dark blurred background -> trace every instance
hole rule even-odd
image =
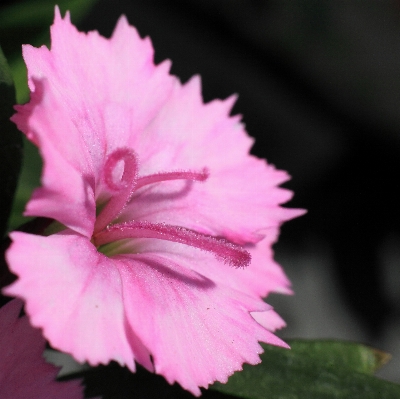
[[[398,192],[400,181],[400,1],[258,0],[98,0],[81,20],[72,19],[81,30],[96,30],[109,37],[119,16],[124,13],[142,36],[150,36],[154,44],[156,63],[168,58],[173,61],[172,71],[185,83],[194,73],[202,76],[203,94],[206,101],[239,93],[239,99],[232,113],[241,113],[249,134],[257,138],[253,153],[288,171],[293,179],[284,185],[296,193],[288,206],[308,209],[308,214],[284,226],[279,243],[275,247],[277,257],[293,282],[296,297],[272,296],[269,301],[288,322],[288,326],[280,335],[284,337],[341,338],[365,342],[393,353],[393,362],[380,372],[385,377],[400,382],[400,196]]]

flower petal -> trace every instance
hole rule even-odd
[[[7,259],[13,272],[19,276],[18,280],[4,290],[5,294],[18,296],[26,300],[26,310],[30,317],[32,325],[42,328],[44,336],[49,340],[53,347],[73,355],[78,362],[88,361],[92,365],[116,360],[122,365],[126,364],[131,370],[135,370],[134,357],[138,357],[145,366],[150,364],[137,350],[133,349],[127,339],[126,322],[123,308],[121,279],[118,271],[107,257],[97,252],[96,248],[84,237],[66,233],[43,237],[17,232],[10,234],[13,242],[7,253]]]
[[[160,239],[143,239],[127,240],[124,242],[120,242],[118,252],[126,254],[132,253],[151,254],[167,254],[169,259],[172,259],[179,264],[185,257],[185,262],[191,270],[211,280],[216,284],[220,284],[252,296],[256,298],[265,297],[271,293],[292,294],[291,285],[281,266],[273,259],[273,252],[272,245],[276,242],[279,231],[278,228],[273,228],[263,231],[264,238],[256,244],[250,244],[243,247],[251,254],[251,261],[250,265],[244,268],[235,268],[215,258],[214,255],[193,247],[177,242],[173,242]]]
[[[26,211],[26,215],[51,217],[82,234],[91,236],[95,214],[94,192],[101,179],[106,154],[111,152],[118,146],[128,146],[133,132],[140,132],[156,115],[163,103],[167,101],[176,78],[167,74],[171,63],[165,62],[156,67],[153,62],[153,49],[149,39],[141,39],[135,29],[127,24],[126,18],[121,17],[111,39],[106,39],[95,32],[81,33],[71,24],[68,13],[63,20],[57,7],[55,21],[51,29],[51,51],[44,46],[38,49],[31,46],[24,46],[23,53],[27,66],[31,100],[29,104],[16,107],[17,113],[12,119],[17,125],[40,149],[45,165],[42,177],[42,188],[37,190]]]
[[[138,118],[142,120],[140,125],[148,123],[168,97],[173,83],[177,79],[168,75],[169,61],[155,67],[153,60],[154,52],[149,38],[141,39],[135,28],[129,25],[124,15],[120,18],[110,39],[103,38],[97,31],[92,31],[86,34],[78,31],[75,26],[71,24],[69,13],[62,19],[58,7],[56,7],[55,20],[51,28],[51,51],[44,47],[37,49],[30,46],[24,46],[24,59],[28,68],[29,85],[32,91],[35,86],[34,79],[39,80],[46,78],[51,82],[52,89],[60,96],[60,101],[67,100],[66,105],[69,111],[86,112],[89,108],[92,112],[103,104],[116,103],[130,105]],[[105,132],[96,132],[101,135]],[[75,113],[71,112],[71,118]]]
[[[82,234],[90,237],[92,233],[95,217],[94,176],[88,163],[80,165],[80,161],[88,157],[85,146],[72,138],[80,134],[69,118],[65,109],[49,88],[49,83],[45,81],[37,82],[34,97],[37,102],[34,108],[30,107],[32,114],[25,115],[28,111],[22,107],[17,107],[21,112],[13,117],[19,127],[25,118],[29,119],[30,132],[34,135],[34,139],[39,147],[44,163],[42,174],[42,187],[35,190],[33,195],[26,208],[25,215],[30,216],[39,216],[52,218]]]
[[[193,262],[193,269],[217,283],[226,285],[231,288],[253,296],[257,298],[266,297],[273,292],[283,294],[292,294],[291,285],[281,267],[273,258],[273,252],[271,248],[271,237],[267,236],[257,244],[245,246],[245,248],[251,255],[251,264],[245,268],[233,268],[228,265],[220,263],[214,267],[209,267],[209,263],[206,261]]]
[[[275,311],[271,309],[271,310],[264,312],[252,312],[251,314],[256,321],[261,325],[270,331],[273,332],[286,326],[285,322]]]
[[[278,206],[290,199],[292,195],[290,191],[276,186],[289,179],[287,172],[277,170],[266,162],[248,154],[253,141],[246,133],[238,117],[228,117],[235,97],[222,101],[217,100],[205,105],[202,101],[199,78],[194,78],[185,85],[176,84],[169,100],[146,130],[146,134],[135,138],[133,145],[139,155],[141,163],[141,175],[173,170],[201,170],[207,166],[211,176],[203,183],[183,182],[165,182],[147,187],[137,192],[121,217],[121,220],[135,219],[179,225],[208,234],[219,235],[237,243],[256,242],[260,239],[258,230],[278,226],[284,221],[304,213],[300,210],[285,209]]]
[[[129,323],[142,341],[151,351],[156,372],[163,375],[171,384],[176,381],[195,395],[200,395],[199,386],[205,387],[217,380],[223,382],[235,371],[241,369],[244,362],[255,364],[260,362],[259,355],[263,351],[258,341],[267,342],[274,345],[287,346],[281,340],[265,329],[251,317],[250,311],[265,311],[270,308],[262,301],[226,287],[190,270],[190,263],[181,258],[180,263],[161,254],[144,254],[132,256],[126,255],[116,257],[115,262],[119,269],[122,279],[125,309]],[[219,262],[215,261],[211,268],[217,268]]]

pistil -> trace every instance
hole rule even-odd
[[[131,150],[127,148],[120,148],[109,155],[104,166],[104,181],[107,187],[113,194],[113,195],[97,217],[94,228],[94,234],[102,230],[120,214],[127,203],[128,203],[137,183],[138,163],[136,154]],[[123,170],[121,178],[119,180],[115,178],[116,167],[121,163],[123,164]]]
[[[189,180],[203,182],[209,177],[209,171],[204,167],[200,172],[192,171],[176,171],[164,172],[138,177],[138,159],[134,151],[128,148],[119,148],[109,155],[104,166],[103,175],[105,185],[112,196],[97,217],[92,238],[93,244],[98,247],[117,241],[126,239],[143,238],[160,239],[183,244],[213,253],[217,258],[234,267],[243,267],[248,266],[251,260],[251,255],[241,247],[229,242],[224,239],[204,234],[183,227],[159,223],[152,223],[145,221],[133,221],[125,223],[113,223],[132,197],[133,192],[145,186],[171,180]]]

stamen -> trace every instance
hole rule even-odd
[[[222,239],[203,234],[181,227],[159,223],[152,223],[143,221],[141,222],[132,222],[121,224],[115,224],[98,233],[93,237],[93,241],[96,246],[102,245],[119,240],[130,238],[156,238],[180,243],[201,249],[205,251],[212,252],[217,258],[234,267],[245,267],[249,265],[251,260],[251,255],[241,247]]]
[[[104,181],[108,189],[114,193],[114,194],[97,217],[94,228],[94,234],[102,230],[118,216],[128,202],[137,184],[138,162],[134,151],[127,148],[119,148],[109,155],[104,166]],[[120,177],[115,177],[118,170],[117,168],[122,162],[123,170]]]
[[[138,178],[137,183],[135,190],[137,190],[142,187],[151,184],[169,180],[180,180],[205,181],[209,176],[209,172],[207,168],[202,168],[204,169],[200,172],[187,171],[183,171],[163,172],[154,174],[141,177]]]

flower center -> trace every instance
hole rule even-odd
[[[132,238],[152,238],[166,240],[180,243],[213,253],[217,258],[234,267],[245,267],[250,263],[251,257],[249,253],[241,247],[229,242],[224,239],[203,234],[183,227],[159,223],[153,223],[146,221],[132,221],[125,223],[112,223],[121,212],[130,200],[134,192],[145,186],[171,180],[189,180],[203,182],[210,176],[206,168],[199,172],[191,171],[178,171],[164,172],[138,177],[138,157],[130,148],[119,148],[109,155],[104,166],[104,181],[112,196],[96,218],[92,240],[97,247],[117,241]]]

